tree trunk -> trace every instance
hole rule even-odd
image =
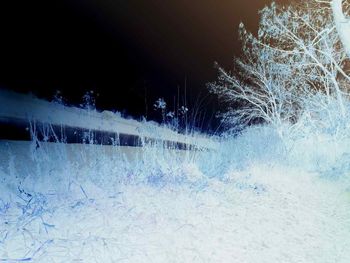
[[[346,18],[346,17],[343,12],[343,6],[342,4],[343,0],[332,0],[331,4],[333,13],[334,19],[338,33],[340,37],[341,41],[344,46],[347,53],[348,57],[350,57],[350,20]]]

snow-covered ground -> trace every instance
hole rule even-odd
[[[105,110],[101,112],[95,109],[93,105],[82,105],[83,108],[63,105],[61,102],[50,102],[34,97],[0,89],[0,121],[29,123],[29,120],[32,124],[37,123],[45,124],[50,131],[48,124],[58,126],[74,128],[93,131],[97,131],[135,136],[139,137],[144,140],[145,138],[157,140],[163,140],[191,145],[196,145],[196,147],[215,148],[216,144],[213,140],[209,140],[206,135],[197,133],[185,136],[174,130],[151,121],[139,121],[132,119],[122,117],[120,113]]]
[[[350,262],[350,194],[348,190],[349,159],[347,153],[348,145],[344,141],[338,144],[325,142],[321,145],[311,141],[305,142],[293,153],[287,154],[270,132],[264,130],[222,142],[222,149],[192,153],[155,148],[129,148],[105,146],[44,144],[37,149],[31,144],[23,142],[0,142],[0,175],[0,262],[32,261],[37,262],[253,262]]]

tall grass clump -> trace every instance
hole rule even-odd
[[[69,141],[68,134],[72,134],[72,130],[68,131],[64,124],[59,125],[32,118],[28,120],[28,127],[31,137],[31,141],[0,141],[0,226],[0,260],[11,261],[30,261],[45,256],[48,246],[54,247],[52,239],[46,239],[54,233],[62,234],[56,225],[49,223],[58,215],[73,214],[77,211],[83,212],[95,205],[96,200],[103,202],[110,202],[120,197],[125,190],[132,188],[143,190],[148,187],[155,190],[170,187],[178,189],[186,187],[195,191],[205,186],[206,176],[198,167],[198,162],[202,159],[202,155],[210,151],[203,148],[203,140],[208,140],[193,131],[184,136],[183,130],[181,135],[166,125],[160,125],[150,122],[139,122],[138,131],[140,135],[134,146],[122,146],[121,135],[116,133],[108,139],[108,144],[102,144],[101,135],[97,130],[78,130],[74,136],[80,136],[77,141],[73,143]],[[136,121],[123,119],[118,113],[106,112],[98,114],[89,96],[85,96],[83,108],[78,116],[86,118],[86,122],[97,121],[96,125],[101,127],[111,118],[134,124]],[[65,108],[60,105],[61,101],[48,105],[48,112],[54,112],[51,107]],[[181,145],[167,140],[177,138],[184,138]],[[67,114],[73,113],[75,109],[67,109]],[[97,114],[101,119],[94,118]]]

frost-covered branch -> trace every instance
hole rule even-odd
[[[310,110],[310,103],[312,97],[321,95],[325,97],[327,102],[336,102],[340,115],[344,118],[346,114],[345,100],[350,86],[350,78],[347,68],[349,62],[334,23],[331,9],[323,8],[324,4],[311,5],[306,3],[285,8],[279,8],[275,3],[261,11],[261,18],[258,35],[254,36],[246,31],[243,25],[239,26],[243,48],[243,57],[235,61],[235,69],[232,75],[219,68],[219,81],[210,85],[211,90],[218,95],[221,99],[229,104],[227,112],[223,113],[224,120],[234,125],[245,125],[258,121],[264,121],[278,127],[285,123],[294,124],[305,111]]]

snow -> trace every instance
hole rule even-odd
[[[198,147],[215,148],[216,144],[213,140],[209,140],[204,134],[197,134],[194,136],[186,136],[168,128],[159,125],[154,122],[138,121],[121,117],[120,113],[116,113],[109,111],[104,111],[100,112],[96,110],[67,106],[60,103],[50,102],[34,97],[0,89],[0,120],[29,122],[63,126],[99,131],[138,136],[142,138],[150,138],[158,140],[164,140],[194,145]]]
[[[0,142],[0,181],[0,260],[7,262],[29,261],[40,262],[269,262],[350,262],[350,195],[348,189],[347,142],[343,141],[340,148],[335,144],[323,142],[328,151],[319,151],[313,147],[319,142],[310,140],[299,145],[303,153],[296,146],[294,154],[285,155],[281,146],[271,129],[251,129],[238,138],[225,140],[217,151],[192,152],[168,150],[161,148],[141,148],[88,145],[72,145],[45,143],[36,150],[29,142]],[[329,160],[321,166],[314,158],[306,158],[302,164],[303,156],[315,156],[315,152],[320,153],[316,160]],[[327,171],[330,176],[323,176]]]
[[[309,20],[317,26],[324,18],[310,13],[291,13],[292,9],[282,9],[279,14],[274,3],[270,8],[263,9],[258,41],[269,46],[274,39],[296,47],[289,55],[279,58],[288,67],[271,72],[265,70],[275,70],[276,49],[262,49],[259,43],[248,52],[260,54],[259,60],[249,59],[255,63],[245,65],[243,73],[251,72],[253,77],[247,83],[254,82],[257,73],[262,83],[271,77],[276,83],[262,86],[262,92],[246,86],[244,81],[224,75],[239,92],[223,93],[226,99],[242,99],[252,102],[253,106],[229,112],[240,122],[257,118],[266,120],[266,126],[245,126],[241,134],[226,134],[216,139],[198,134],[185,135],[153,123],[128,120],[113,112],[99,112],[89,107],[85,109],[70,107],[0,90],[0,121],[29,121],[33,124],[58,125],[123,134],[155,139],[155,143],[144,143],[142,147],[107,146],[88,144],[72,144],[41,142],[0,141],[0,262],[213,262],[246,263],[260,262],[307,263],[350,263],[350,143],[349,128],[350,104],[344,92],[348,76],[343,69],[343,56],[338,55],[338,35],[329,30],[299,35],[305,27],[289,19],[296,15],[308,25]],[[348,48],[349,38],[349,24],[341,9],[342,0],[332,0],[334,21],[343,44]],[[184,151],[162,145],[164,140],[195,145],[191,150]],[[167,105],[160,99],[155,106],[161,110]],[[315,93],[313,88],[318,87],[317,79],[325,90]],[[319,49],[332,48],[316,54],[309,46]],[[265,67],[268,56],[272,59],[272,68]],[[323,39],[315,42],[325,32]],[[300,66],[308,66],[300,72]],[[332,61],[329,69],[329,56]]]

